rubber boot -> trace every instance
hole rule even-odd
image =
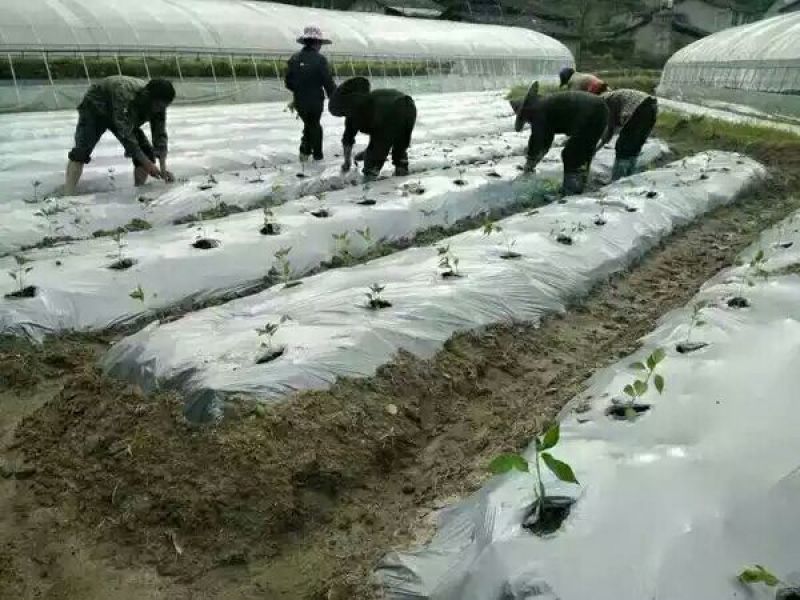
[[[579,171],[569,172],[565,171],[564,173],[561,193],[563,196],[574,195],[582,193],[586,184],[584,175]]]

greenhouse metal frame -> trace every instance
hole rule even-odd
[[[678,51],[665,65],[657,93],[672,98],[701,101],[714,101],[745,105],[781,118],[800,119],[800,13],[792,13],[729,29],[702,39]]]
[[[571,52],[559,42],[533,30],[332,11],[248,0],[152,0],[145,5],[133,7],[123,0],[4,0],[4,18],[0,25],[0,80],[0,112],[74,107],[91,81],[112,74],[174,78],[182,102],[278,100],[287,97],[281,81],[287,60],[299,47],[295,38],[307,24],[316,24],[335,42],[324,50],[338,79],[360,74],[371,77],[379,85],[396,85],[413,92],[497,89],[531,79],[555,80],[561,67],[575,64]]]

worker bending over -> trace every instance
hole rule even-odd
[[[601,97],[584,92],[559,92],[541,98],[538,93],[538,82],[533,82],[523,102],[511,102],[516,113],[515,130],[520,132],[526,123],[532,125],[524,171],[531,173],[549,150],[557,133],[568,135],[568,139],[561,153],[564,172],[563,176],[562,193],[566,195],[582,193],[587,183],[590,165],[599,141],[606,130],[608,122],[608,110],[605,102]]]
[[[143,185],[149,176],[171,182],[175,179],[166,166],[167,154],[166,109],[175,99],[175,89],[170,81],[163,79],[153,79],[148,82],[132,77],[116,75],[104,78],[91,86],[78,107],[78,122],[75,133],[75,147],[69,152],[64,194],[73,195],[84,169],[84,165],[89,163],[94,149],[104,133],[109,130],[125,149],[125,156],[131,158],[134,166],[134,185]],[[140,127],[149,121],[153,141],[152,145]],[[154,163],[157,156],[160,163],[160,168]]]
[[[600,94],[608,90],[608,85],[601,79],[593,74],[577,72],[573,68],[567,67],[559,71],[560,85],[561,88],[567,87],[567,89],[577,91],[583,91],[595,94]]]
[[[315,161],[323,161],[323,130],[320,123],[324,106],[325,94],[330,98],[336,87],[330,72],[327,60],[320,52],[322,46],[332,43],[324,37],[320,29],[312,26],[306,27],[303,34],[296,40],[304,47],[289,59],[285,81],[285,87],[293,93],[293,106],[304,125],[299,152],[300,162],[306,162],[312,155]]]
[[[607,129],[599,144],[598,149],[610,141],[615,133],[620,132],[615,147],[615,160],[612,170],[612,181],[633,174],[638,157],[644,144],[654,128],[657,118],[657,102],[656,98],[638,90],[628,89],[619,89],[601,94],[609,110],[609,119]]]
[[[405,93],[392,89],[382,89],[371,91],[369,81],[362,77],[355,77],[348,80],[338,87],[330,99],[329,110],[334,116],[345,117],[345,130],[342,140],[344,155],[343,171],[349,171],[352,165],[352,153],[357,133],[361,132],[370,136],[369,144],[363,154],[364,162],[363,172],[365,179],[375,179],[379,174],[391,150],[395,176],[408,175],[409,169],[407,153],[416,121],[417,111],[413,99]]]

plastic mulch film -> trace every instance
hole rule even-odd
[[[161,325],[155,323],[114,345],[103,362],[107,372],[136,383],[147,389],[176,386],[189,395],[188,415],[195,419],[219,417],[222,399],[231,394],[251,395],[262,401],[276,400],[296,390],[327,387],[340,376],[368,376],[400,350],[430,357],[454,333],[512,319],[536,322],[545,314],[564,310],[565,303],[587,292],[599,280],[625,267],[673,229],[738,196],[765,172],[756,162],[736,154],[710,152],[620,181],[594,194],[574,198],[499,221],[503,231],[488,235],[477,229],[441,241],[437,247],[412,248],[356,267],[332,270],[306,279],[297,287],[276,286],[261,293],[188,315],[177,321]],[[365,306],[374,283],[381,287],[380,300],[392,305],[375,311]],[[256,331],[279,323],[276,333],[265,337]],[[279,351],[280,355],[264,358],[264,352]]]
[[[562,494],[577,500],[559,530],[542,538],[520,527],[533,502],[533,477],[519,472],[493,478],[480,491],[439,513],[437,534],[427,546],[408,552],[390,552],[376,571],[391,600],[518,600],[541,599],[662,600],[750,598],[757,600],[798,597],[787,592],[800,582],[800,442],[796,426],[796,390],[800,380],[797,364],[800,356],[800,237],[797,216],[763,235],[761,241],[742,255],[742,265],[715,275],[686,307],[666,315],[638,352],[597,373],[562,414],[560,444],[552,451],[573,467],[581,486],[557,483],[545,475],[547,494]],[[623,388],[641,374],[630,367],[660,347],[667,355],[657,368],[665,383],[662,395],[651,389],[641,400],[651,408],[633,420],[613,420],[606,413],[623,395]],[[759,563],[782,581],[776,587],[738,582],[737,574]],[[687,353],[687,341],[696,349]]]

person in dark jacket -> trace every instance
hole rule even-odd
[[[372,91],[369,81],[362,77],[354,77],[343,83],[330,98],[329,109],[334,116],[345,117],[345,130],[342,140],[344,155],[343,171],[349,171],[352,165],[352,154],[356,136],[360,132],[370,136],[369,144],[363,154],[364,163],[363,174],[366,179],[373,179],[378,176],[391,150],[395,176],[403,176],[409,173],[408,152],[417,114],[415,103],[411,97],[400,91],[392,89],[381,89]]]
[[[599,144],[598,149],[610,141],[615,133],[620,132],[615,147],[616,154],[612,172],[612,181],[633,174],[636,166],[636,162],[643,146],[654,128],[657,118],[657,101],[655,97],[640,91],[631,89],[618,89],[600,95],[605,101],[609,110],[609,120],[607,129]]]
[[[608,122],[608,111],[605,101],[598,96],[585,92],[575,91],[559,92],[543,97],[538,96],[538,82],[533,82],[523,102],[511,102],[516,114],[515,131],[521,131],[526,123],[532,125],[524,171],[531,173],[551,147],[555,134],[566,134],[569,138],[561,152],[564,170],[562,192],[566,195],[582,193],[587,183],[590,164],[596,151],[599,141],[606,130]]]
[[[303,34],[297,41],[304,47],[289,59],[285,81],[286,88],[293,93],[293,105],[304,125],[300,148],[300,162],[306,162],[312,154],[315,161],[323,161],[323,130],[320,124],[326,93],[329,99],[336,87],[331,75],[327,59],[320,53],[321,47],[332,42],[324,38],[320,29],[313,27],[306,27]]]
[[[106,131],[111,131],[124,148],[126,157],[131,158],[134,166],[134,183],[138,186],[144,184],[149,176],[163,179],[167,182],[173,181],[173,176],[166,168],[167,151],[166,110],[175,98],[175,89],[170,81],[163,79],[154,79],[147,82],[136,78],[124,76],[109,76],[91,86],[78,107],[78,122],[75,134],[75,145],[69,154],[64,191],[64,195],[73,195],[83,172],[84,165],[90,163],[92,151]],[[141,128],[146,121],[150,123],[153,144],[148,140]],[[157,156],[161,167],[154,165]]]

